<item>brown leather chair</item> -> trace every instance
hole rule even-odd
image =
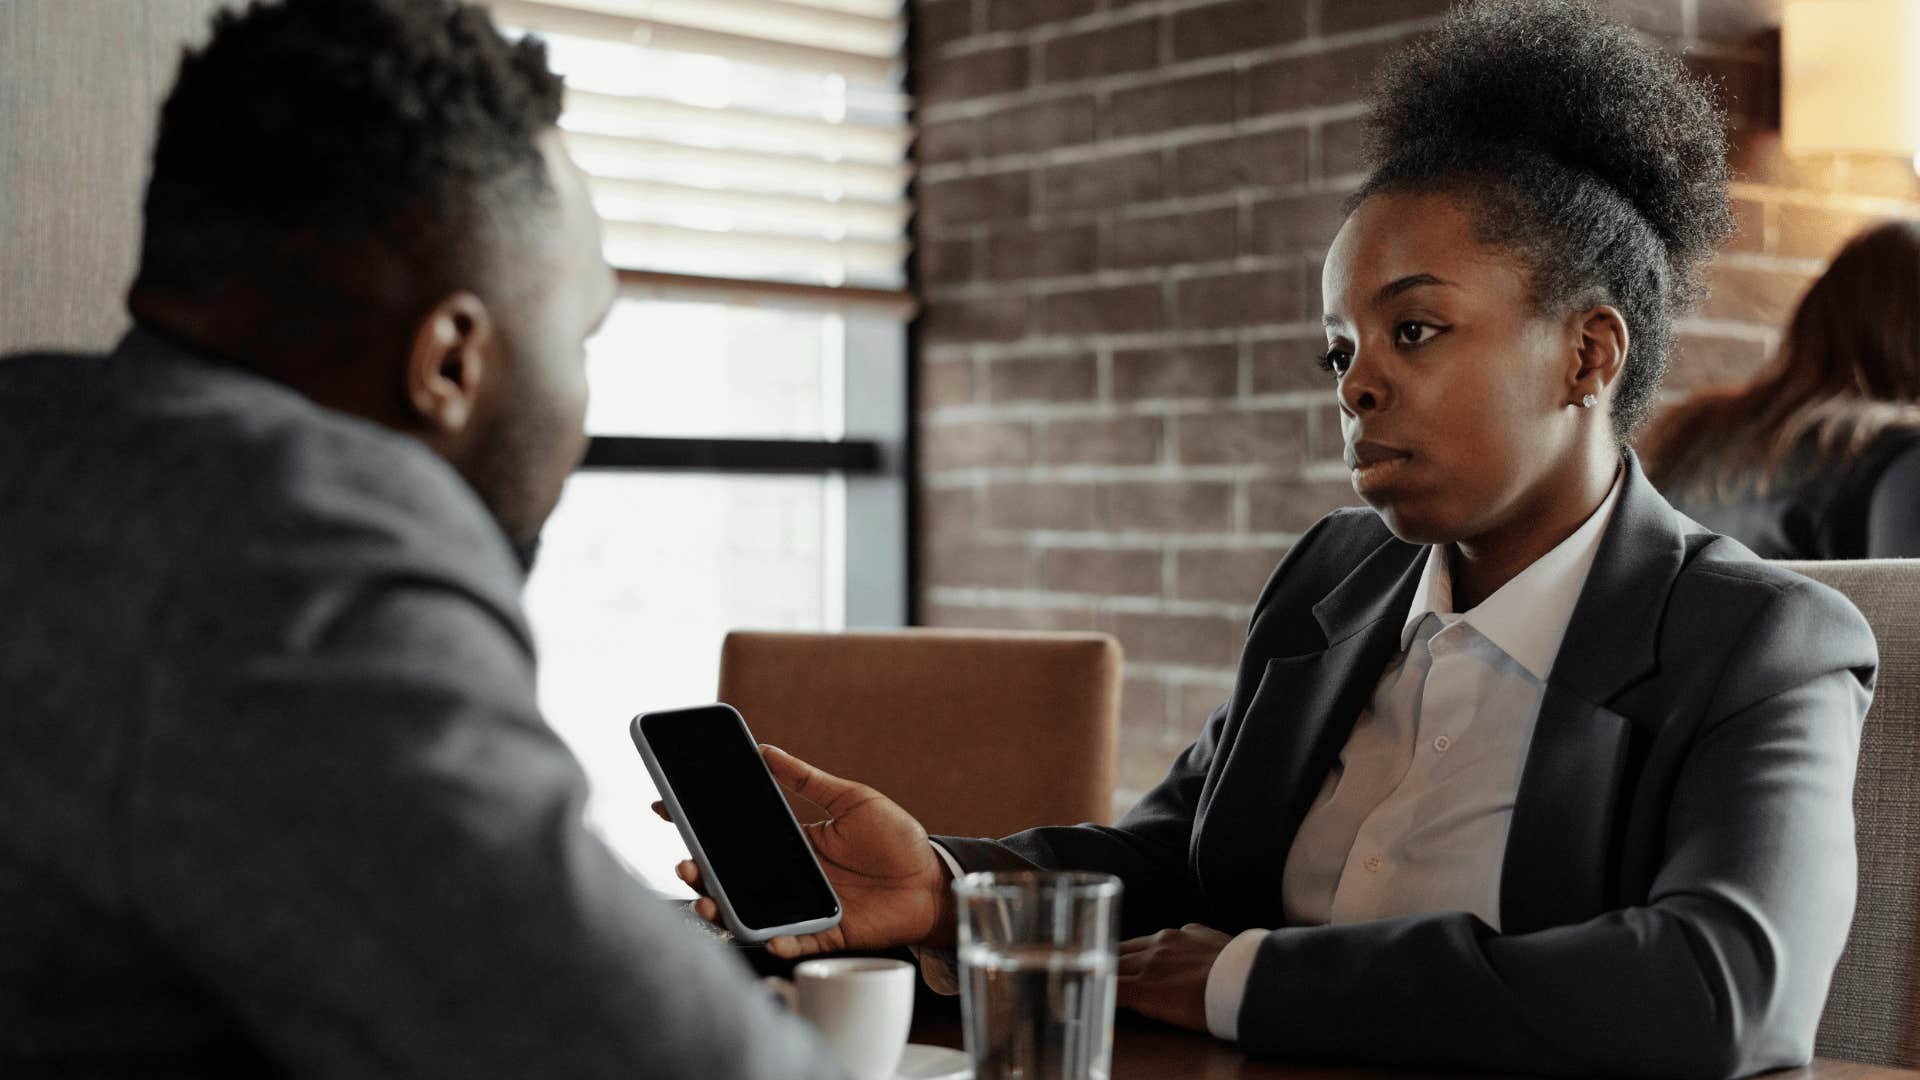
[[[837,775],[861,781],[892,797],[918,818],[931,833],[997,837],[1037,825],[1110,821],[1122,660],[1119,642],[1105,634],[905,630],[843,633],[732,632],[723,643],[719,699],[738,708],[759,740],[776,745]],[[795,804],[803,820],[818,820],[817,808]]]
[[[1877,689],[1865,726],[1854,795],[1859,866],[1859,894],[1850,937],[1834,979],[1816,1042],[1818,1056],[1887,1065],[1920,1066],[1920,559],[1783,563],[1846,594],[1868,619],[1877,638],[1880,662]]]

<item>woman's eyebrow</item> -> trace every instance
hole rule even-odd
[[[1414,288],[1426,286],[1449,286],[1453,284],[1432,274],[1423,272],[1402,277],[1383,286],[1374,296],[1374,304],[1382,303]]]
[[[1428,273],[1423,272],[1402,277],[1387,284],[1377,291],[1373,300],[1374,305],[1383,303],[1415,288],[1427,286],[1437,286],[1450,287],[1455,284]],[[1343,317],[1332,314],[1324,314],[1322,320],[1323,328],[1336,329],[1344,325],[1346,321]]]

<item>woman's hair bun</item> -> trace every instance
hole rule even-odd
[[[1710,82],[1691,76],[1679,59],[1641,41],[1633,31],[1602,16],[1583,0],[1486,0],[1456,9],[1436,35],[1401,53],[1388,67],[1371,106],[1370,147],[1374,169],[1405,177],[1467,169],[1499,174],[1504,158],[1541,155],[1600,180],[1633,204],[1666,247],[1669,264],[1681,280],[1734,230],[1725,192],[1729,177],[1724,115]]]

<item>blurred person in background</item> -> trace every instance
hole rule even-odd
[[[593,207],[555,128],[563,93],[538,41],[507,42],[479,6],[442,0],[287,0],[218,16],[210,43],[185,57],[159,123],[129,333],[108,356],[36,355],[0,359],[0,1076],[594,1077],[789,1080],[840,1075],[803,1024],[774,1006],[738,961],[629,873],[583,825],[584,775],[536,708],[534,648],[521,605],[524,566],[586,442],[584,346],[616,294]]]
[[[1747,382],[1703,390],[1665,411],[1638,442],[1650,477],[1683,512],[1715,531],[1738,539],[1764,558],[1834,559],[1920,556],[1920,222],[1897,220],[1854,236],[1800,301],[1771,366]]]

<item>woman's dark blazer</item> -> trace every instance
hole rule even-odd
[[[999,841],[940,839],[967,870],[1036,866],[1110,871],[1122,877],[1124,937],[1198,921],[1228,932],[1274,927],[1258,951],[1239,1018],[1240,1043],[1250,1051],[1298,1059],[1439,1065],[1535,1074],[1734,1076],[1808,1061],[1829,981],[1849,930],[1857,874],[1850,788],[1878,658],[1869,626],[1840,593],[1768,564],[1674,512],[1629,456],[1622,493],[1550,674],[1513,811],[1501,876],[1501,933],[1469,913],[1445,912],[1337,926],[1284,927],[1280,878],[1295,832],[1397,646],[1425,549],[1395,539],[1374,512],[1343,509],[1317,523],[1287,555],[1257,602],[1233,692],[1166,776],[1118,825],[1040,828]]]

